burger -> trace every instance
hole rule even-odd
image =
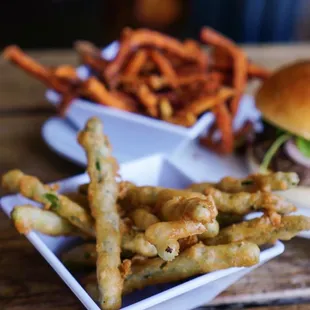
[[[250,143],[247,153],[248,162],[252,172],[260,170],[260,172],[273,171],[296,172],[300,178],[300,185],[310,186],[310,61],[300,61],[282,68],[269,77],[261,86],[256,95],[256,106],[261,111],[262,117],[262,130],[256,134]]]

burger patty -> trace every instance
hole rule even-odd
[[[282,146],[273,157],[271,162],[269,168],[274,171],[293,172],[297,173],[300,179],[300,185],[310,186],[310,169],[302,165],[297,163],[290,158],[286,153],[283,146]],[[264,141],[260,139],[252,144],[253,154],[254,158],[261,164],[267,151],[274,141],[275,140],[270,140],[270,136],[269,139]]]

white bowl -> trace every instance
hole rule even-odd
[[[78,99],[74,99],[68,110],[66,116],[77,129],[82,129],[89,118],[93,116],[97,116],[104,122],[105,132],[109,137],[117,153],[125,153],[132,159],[150,155],[156,153],[163,153],[168,154],[174,151],[184,140],[193,139],[200,135],[211,122],[214,116],[209,112],[203,114],[193,126],[189,128],[173,124],[157,119],[104,106],[86,100]],[[113,59],[118,51],[119,47],[117,42],[113,42],[102,50],[102,56],[107,59]],[[54,91],[48,90],[46,94],[48,101],[55,105],[59,104],[61,97]],[[81,79],[86,79],[89,75],[89,69],[85,66],[81,66],[76,69],[78,74]]]
[[[244,275],[260,265],[264,263],[283,252],[284,248],[283,244],[279,242],[270,248],[262,251],[259,264],[250,268],[231,268],[214,272],[204,275],[195,277],[181,283],[174,283],[150,287],[133,293],[123,298],[123,309],[130,310],[157,309],[165,310],[166,309],[191,309],[209,302],[221,292]],[[168,160],[159,155],[156,155],[151,157],[145,158],[121,165],[120,172],[123,179],[132,181],[139,185],[157,185],[175,188],[183,188],[192,183],[192,180],[173,164]],[[73,237],[51,237],[35,232],[30,232],[27,236],[28,239],[48,262],[74,293],[80,300],[87,309],[96,310],[100,310],[97,305],[58,258],[59,254],[66,248],[77,240]],[[2,198],[0,201],[1,206],[4,212],[9,216],[14,206],[18,204],[34,203],[20,195],[12,195]],[[61,191],[72,191],[76,190],[77,186],[88,181],[88,177],[85,173],[59,182]]]

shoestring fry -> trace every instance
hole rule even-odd
[[[19,47],[12,45],[4,49],[3,55],[5,59],[13,63],[60,94],[62,99],[58,110],[61,116],[65,116],[69,107],[76,98],[82,98],[98,104],[132,113],[140,114],[184,127],[191,127],[196,123],[200,116],[207,112],[214,113],[216,118],[215,127],[221,133],[222,139],[215,141],[213,136],[209,135],[201,140],[201,144],[217,152],[225,154],[233,152],[234,146],[233,140],[237,139],[233,133],[232,122],[238,111],[239,103],[246,86],[253,79],[264,80],[271,74],[268,70],[248,60],[246,54],[236,43],[210,28],[202,27],[200,42],[190,39],[181,41],[156,31],[142,28],[136,29],[124,28],[119,37],[119,49],[115,57],[110,60],[105,59],[100,49],[90,42],[86,41],[78,41],[72,46],[79,56],[81,63],[89,68],[89,77],[85,80],[80,79],[74,67],[63,63],[53,69],[39,63],[34,59],[24,53]],[[204,49],[202,44],[207,44],[210,49]]]

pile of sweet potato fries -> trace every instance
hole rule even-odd
[[[78,77],[75,68],[64,64],[54,68],[45,67],[29,57],[18,46],[8,46],[4,52],[4,57],[11,61],[42,82],[62,95],[62,102],[59,109],[60,115],[65,115],[67,109],[74,98],[85,98],[100,104],[130,112],[138,113],[179,125],[189,127],[195,124],[200,115],[209,110],[215,114],[215,123],[206,137],[201,138],[201,143],[219,153],[226,154],[233,152],[235,135],[239,136],[250,128],[249,123],[238,133],[233,133],[232,124],[238,109],[239,103],[248,81],[254,78],[263,79],[267,78],[271,72],[248,61],[245,52],[229,39],[212,29],[205,27],[201,31],[201,42],[212,48],[208,51],[202,49],[199,43],[193,40],[186,40],[182,42],[160,33],[146,29],[133,30],[126,27],[121,34],[119,50],[115,58],[109,61],[103,58],[100,50],[88,42],[80,41],[75,43],[75,48],[81,58],[81,62],[89,67],[91,73],[88,79],[83,80]],[[217,132],[220,132],[220,139],[215,138]]]

